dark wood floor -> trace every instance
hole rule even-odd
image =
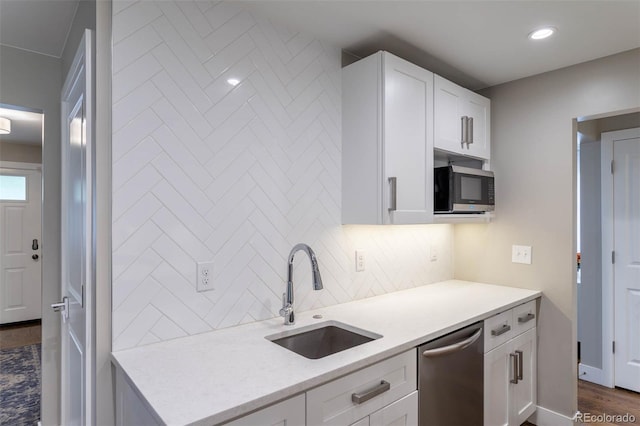
[[[31,321],[0,326],[0,349],[8,349],[39,343],[41,342],[41,320],[34,320],[36,321]]]
[[[629,414],[635,417],[635,422],[631,423],[616,422],[612,423],[596,423],[599,425],[640,425],[640,393],[638,393],[619,388],[611,389],[581,380],[579,380],[578,393],[578,400],[579,411],[583,413],[589,413],[593,415],[605,414],[610,415],[622,415]]]

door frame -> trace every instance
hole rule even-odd
[[[640,137],[640,128],[621,130],[601,133],[601,223],[602,245],[602,368],[601,385],[611,388],[615,386],[615,356],[613,352],[613,344],[615,337],[614,306],[615,294],[615,283],[614,266],[612,262],[612,253],[614,249],[614,200],[613,189],[614,179],[611,167],[614,156],[614,141],[623,139],[636,138]]]
[[[85,314],[85,349],[84,398],[84,424],[95,424],[95,388],[96,366],[95,339],[95,269],[96,265],[95,246],[95,139],[94,131],[95,121],[95,88],[94,84],[95,50],[93,45],[94,33],[91,29],[85,29],[62,87],[60,100],[61,106],[61,230],[60,248],[64,249],[66,242],[66,229],[65,214],[66,208],[63,203],[68,194],[68,190],[65,184],[67,165],[65,142],[69,136],[69,130],[66,124],[69,108],[74,106],[68,104],[68,98],[80,73],[84,71],[85,85],[85,106],[86,114],[85,131],[87,148],[86,152],[87,174],[86,192],[87,204],[91,207],[87,217],[88,224],[87,237],[91,247],[86,259],[89,277],[86,281],[84,292]],[[65,345],[61,344],[60,373],[60,420],[64,420],[64,396],[67,383],[64,373],[65,355],[62,351]],[[61,292],[64,285],[65,258],[61,255],[60,261],[61,281]],[[64,343],[64,327],[61,326],[60,339]]]

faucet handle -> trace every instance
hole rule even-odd
[[[291,313],[293,309],[291,305],[292,304],[287,303],[286,298],[286,293],[283,293],[282,298],[282,303],[283,301],[282,307],[279,312],[279,316],[286,317],[291,314]]]

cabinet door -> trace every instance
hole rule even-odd
[[[253,426],[257,425],[266,426],[305,426],[305,395],[301,394],[293,397],[235,420],[225,425],[230,426]]]
[[[435,132],[434,147],[441,150],[483,159],[490,159],[490,100],[476,93],[455,84],[437,75],[434,78],[434,111],[435,117],[434,128]],[[466,136],[472,143],[461,143]],[[463,117],[473,118],[472,122],[463,120]],[[467,131],[469,135],[462,135]]]
[[[418,424],[418,392],[416,391],[370,415],[370,426],[413,426]]]
[[[116,407],[116,415],[115,424],[118,426],[136,425],[145,426],[155,426],[163,423],[157,420],[151,409],[130,383],[121,369],[116,367],[116,372],[115,389],[116,397],[115,401]]]
[[[347,426],[361,419],[399,399],[417,390],[417,351],[413,349],[404,353],[382,361],[307,391],[306,395],[307,407],[307,425],[312,426]],[[361,402],[353,402],[353,394],[371,394],[371,398]],[[387,384],[386,389],[379,389],[383,382]],[[383,392],[375,392],[376,388]]]
[[[514,376],[513,365],[510,361],[510,347],[509,343],[505,343],[486,353],[484,357],[484,426],[505,426],[509,424],[509,403],[510,381]]]
[[[518,336],[509,343],[510,347],[510,353],[516,353],[519,357],[518,361],[522,368],[517,384],[511,384],[509,405],[510,407],[510,425],[520,425],[535,411],[537,402],[536,397],[537,374],[536,369],[537,364],[536,359],[536,332],[537,328],[533,328]]]
[[[472,142],[468,146],[466,150],[465,154],[484,159],[490,159],[490,100],[471,91],[467,91],[464,106],[464,115],[472,118],[474,120],[470,123],[469,136]]]
[[[384,205],[383,217],[387,218],[386,223],[400,224],[407,223],[428,223],[432,221],[433,207],[433,73],[387,53],[383,55],[384,65],[384,108],[383,131],[384,137],[383,152],[384,162],[383,199],[387,201]]]
[[[434,112],[435,116],[434,127],[435,132],[434,147],[440,149],[455,153],[463,154],[467,151],[462,147],[463,130],[462,118],[464,115],[464,89],[457,85],[435,74],[434,81]]]

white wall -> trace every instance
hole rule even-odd
[[[4,141],[0,141],[0,159],[3,161],[19,162],[34,163],[42,163],[42,149],[41,145],[33,145],[21,143],[15,143]]]
[[[61,57],[62,75],[64,79],[73,61],[75,54],[86,29],[96,30],[96,0],[79,0],[73,22],[68,35]]]
[[[60,240],[60,109],[61,67],[59,59],[0,45],[0,102],[44,111],[44,142],[42,150],[43,166],[43,215],[42,242],[43,308],[60,300],[60,258],[59,254]],[[50,309],[42,309],[42,332],[43,368],[42,383],[43,387],[57,389],[59,381],[59,315]],[[41,403],[43,413],[52,415],[43,418],[43,424],[54,424],[58,422],[59,396],[57,392],[43,392]]]
[[[450,226],[377,227],[341,226],[341,154],[340,49],[275,25],[226,2],[158,2],[115,2],[113,9],[113,350],[118,350],[277,316],[285,286],[287,254],[295,243],[306,242],[316,249],[325,286],[321,292],[312,291],[308,260],[296,259],[296,310],[307,310],[451,278],[453,274],[452,246],[453,230]],[[213,292],[195,292],[196,261],[214,261]],[[354,273],[354,248],[367,249],[367,272]],[[430,245],[439,250],[439,262],[427,262]],[[230,77],[242,80],[235,88],[226,82]]]
[[[580,145],[580,227],[581,245],[580,249],[581,257],[581,281],[577,288],[577,304],[578,308],[577,317],[577,338],[581,343],[581,363],[598,369],[602,369],[602,263],[601,240],[601,195],[600,184],[601,180],[600,165],[601,158],[599,142],[587,142]]]
[[[575,250],[576,155],[574,118],[640,107],[640,49],[623,53],[494,87],[483,93],[492,99],[492,164],[496,177],[496,220],[487,226],[457,225],[455,233],[455,276],[460,279],[468,279],[540,290],[544,292],[539,315],[538,384],[538,405],[571,417],[577,408],[576,345],[577,340]],[[532,265],[511,264],[511,244],[532,245]]]

